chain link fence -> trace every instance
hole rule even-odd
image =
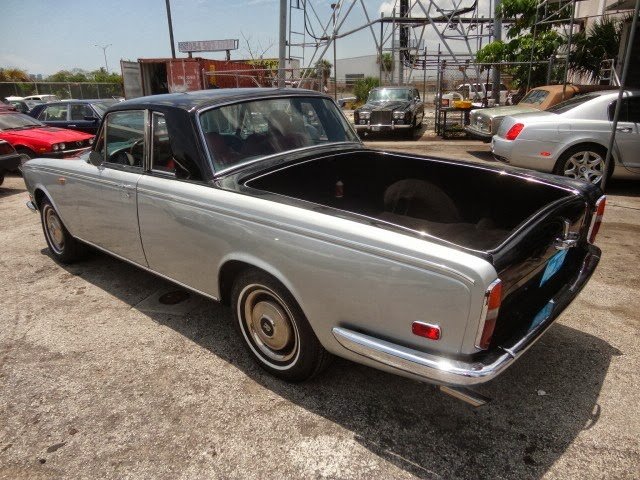
[[[66,82],[0,82],[0,98],[5,98],[11,96],[17,96],[22,97],[41,94],[52,94],[61,99],[91,99],[119,97],[124,96],[123,87],[120,83],[83,82],[79,83]]]

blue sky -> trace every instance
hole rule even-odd
[[[91,70],[104,66],[103,50],[93,45],[111,45],[106,51],[110,71],[119,71],[119,60],[151,57],[167,57],[171,55],[166,17],[165,0],[2,0],[2,27],[0,31],[0,67],[16,67],[25,69],[30,73],[50,74],[62,69],[80,68]],[[178,41],[238,38],[242,44],[240,50],[232,53],[232,58],[249,57],[248,50],[242,34],[248,39],[254,52],[268,49],[265,56],[277,56],[279,0],[171,0],[171,7],[176,48]],[[338,58],[374,54],[375,48],[369,32],[365,31],[337,42]],[[369,14],[378,18],[381,7],[388,9],[394,1],[365,0]],[[331,18],[330,0],[310,0],[322,18]],[[349,17],[345,27],[365,23],[360,3]],[[203,54],[208,58],[222,58],[222,54]],[[454,0],[440,0],[444,6]]]

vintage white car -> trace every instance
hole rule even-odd
[[[582,182],[489,166],[366,149],[335,103],[326,95],[298,89],[230,89],[154,96],[126,101],[111,107],[104,118],[91,154],[79,159],[33,159],[24,165],[24,177],[31,199],[28,207],[40,213],[45,237],[52,256],[61,262],[77,261],[89,245],[232,307],[239,338],[259,365],[280,378],[300,382],[320,372],[333,355],[409,377],[439,384],[469,400],[478,399],[462,387],[491,380],[507,368],[546,330],[583,287],[599,262],[600,250],[593,245],[605,204],[600,189]]]

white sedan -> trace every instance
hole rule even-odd
[[[545,111],[515,115],[504,119],[497,134],[492,138],[492,152],[496,158],[512,165],[584,180],[596,184],[601,183],[605,170],[605,160],[611,134],[613,119],[618,93],[609,91],[592,93],[572,98]],[[608,174],[618,178],[636,178],[640,176],[640,90],[624,92],[617,129],[612,161]]]

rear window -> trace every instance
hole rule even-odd
[[[523,103],[535,105],[539,105],[549,96],[549,92],[545,90],[531,90],[528,94],[523,97],[519,103]]]
[[[570,110],[599,96],[595,94],[588,94],[584,95],[580,95],[560,103],[547,109],[548,112],[559,114],[564,113]]]

